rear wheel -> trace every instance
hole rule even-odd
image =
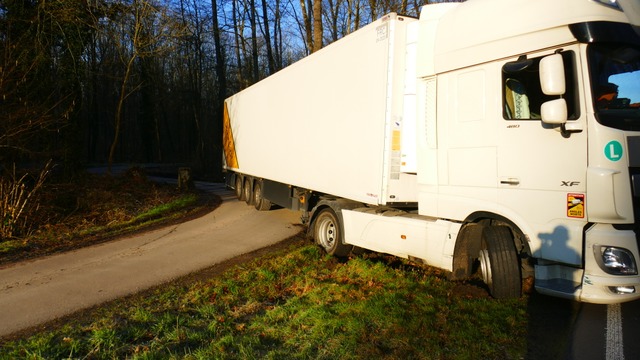
[[[244,193],[242,184],[243,184],[242,178],[240,176],[236,175],[235,184],[235,190],[236,196],[238,200],[243,201],[244,199],[243,197]]]
[[[252,205],[253,201],[252,192],[251,180],[250,178],[246,178],[244,182],[243,189],[243,198],[248,205]]]
[[[520,266],[511,233],[508,227],[504,226],[488,226],[483,229],[479,258],[480,270],[483,281],[486,283],[492,296],[496,298],[516,298],[521,296],[521,281]]]
[[[272,204],[271,205],[271,201],[268,200],[263,197],[262,185],[262,181],[258,181],[254,186],[253,193],[253,200],[255,208],[260,211],[266,211],[270,209]]]
[[[338,217],[334,211],[330,208],[325,208],[320,211],[314,222],[314,230],[313,232],[316,243],[320,245],[328,254],[340,257],[348,256],[352,247],[343,243],[343,237]]]

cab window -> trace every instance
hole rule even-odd
[[[631,45],[619,44],[600,43],[590,45],[588,51],[593,100],[596,118],[603,125],[625,130],[640,131],[640,48]]]
[[[529,58],[522,56],[516,61],[506,63],[502,68],[503,114],[504,119],[511,120],[541,120],[541,107],[543,103],[558,97],[545,95],[542,91],[539,76],[539,62],[544,57]],[[571,51],[561,52],[565,68],[566,92],[564,96],[567,102],[569,119],[578,119],[578,105],[577,83],[575,71],[575,54]]]

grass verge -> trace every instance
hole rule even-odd
[[[437,270],[379,254],[369,254],[342,262],[326,255],[317,247],[297,237],[286,248],[233,267],[218,276],[172,284],[95,309],[81,317],[69,320],[57,328],[1,344],[0,359],[30,358],[34,359],[71,358],[112,359],[116,358],[147,359],[183,358],[190,359],[379,359],[520,359],[525,357],[527,346],[527,299],[500,301],[484,297],[468,296],[455,289],[462,284],[449,281]]]

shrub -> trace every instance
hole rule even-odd
[[[28,172],[19,177],[16,174],[15,164],[12,172],[0,178],[0,241],[4,241],[16,236],[29,234],[30,224],[29,219],[38,208],[38,201],[37,194],[43,185],[48,174],[51,168],[51,161],[45,165],[45,167],[35,176]]]

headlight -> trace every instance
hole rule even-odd
[[[617,0],[593,0],[596,2],[616,9],[622,11],[621,7],[619,5]]]
[[[609,246],[596,245],[594,248],[596,260],[601,268],[607,273],[615,275],[637,275],[637,266],[633,254],[627,249]]]

